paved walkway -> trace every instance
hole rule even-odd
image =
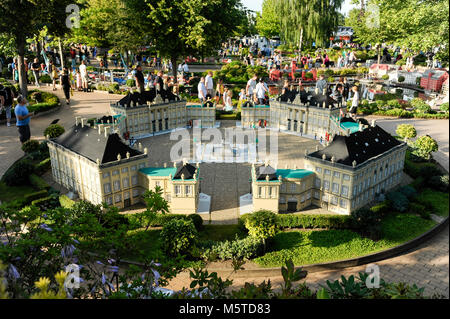
[[[449,297],[449,231],[448,227],[444,231],[415,250],[411,252],[398,257],[379,262],[382,278],[389,281],[404,281],[418,284],[425,287],[427,294],[438,293]],[[67,128],[73,123],[75,116],[82,116],[87,118],[105,115],[109,113],[109,102],[122,97],[101,93],[75,93],[71,107],[63,105],[60,110],[47,116],[31,119],[31,131],[33,138],[43,139],[43,130],[55,119],[60,119],[59,123]],[[412,120],[384,119],[378,121],[380,125],[391,132],[399,122],[413,122],[420,134],[429,134],[437,140],[442,152],[442,159],[439,154],[437,160],[443,163],[448,171],[448,145],[449,141],[448,126],[448,121],[434,120]],[[17,128],[13,127],[7,128],[6,125],[0,125],[0,177],[4,174],[7,168],[23,155],[18,138]],[[307,278],[308,283],[316,286],[328,279],[336,279],[342,274],[348,275],[363,271],[366,267],[357,267],[329,272],[311,273]],[[183,286],[188,286],[187,278],[181,274],[172,283],[172,287]],[[264,278],[235,279],[234,285],[241,285],[245,281],[261,282]],[[281,151],[291,149],[288,144],[298,146],[298,142],[286,140],[286,146],[280,146]],[[214,170],[220,174],[215,177],[218,182],[211,182],[212,187],[218,186],[223,178],[215,167]],[[270,278],[275,287],[280,282],[280,278]],[[287,158],[281,157],[280,160],[288,162],[291,157],[288,150]],[[236,193],[247,192],[244,188],[237,188]],[[217,189],[219,194],[228,191],[225,189]],[[233,176],[239,176],[242,172],[236,170]],[[62,98],[62,91],[58,90],[56,94]],[[40,89],[51,91],[51,88],[44,87]],[[157,159],[162,164],[163,158]],[[222,184],[231,185],[228,182]]]

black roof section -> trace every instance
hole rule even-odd
[[[114,120],[113,116],[106,116],[106,115],[102,117],[97,119],[97,123],[102,123],[106,124],[109,123],[113,123],[113,118]]]
[[[272,167],[270,165],[266,166],[264,165],[259,167],[258,167],[256,171],[256,179],[259,180],[266,180],[267,175],[269,178],[269,180],[277,180],[276,170]]]
[[[72,127],[59,137],[53,140],[56,143],[95,162],[99,158],[102,165],[110,162],[117,161],[117,155],[120,154],[122,159],[126,159],[126,153],[129,152],[131,157],[132,157],[144,154],[132,148],[125,144],[117,133],[111,134],[105,137],[104,133],[99,134],[98,131],[86,125],[83,128],[80,124]]]
[[[310,100],[311,105],[319,107],[323,107],[323,103],[325,102],[326,108],[329,108],[330,104],[333,107],[339,103],[331,97],[327,95],[323,95],[322,93],[317,94],[313,93]]]
[[[348,166],[352,166],[353,161],[356,161],[357,165],[361,164],[372,158],[377,156],[401,144],[402,143],[378,126],[372,127],[371,126],[361,131],[356,132],[348,136],[342,136],[336,135],[330,145],[323,149],[307,155],[315,158],[322,159],[324,153],[327,161],[330,161],[333,156],[335,157],[335,163],[339,163]]]
[[[181,179],[182,174],[184,174],[184,179],[194,179],[194,176],[197,168],[194,166],[188,163],[183,164],[185,165],[179,167],[177,170],[173,179]]]

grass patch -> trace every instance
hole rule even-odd
[[[204,229],[200,232],[199,236],[199,240],[203,240],[222,241],[228,240],[230,241],[235,239],[236,233],[241,239],[247,235],[240,230],[239,225],[204,225]]]
[[[253,260],[262,267],[280,267],[289,259],[293,260],[294,264],[298,266],[317,263],[328,262],[357,257],[366,255],[387,249],[408,241],[421,234],[433,227],[436,223],[430,220],[425,220],[417,216],[409,214],[398,214],[386,218],[382,224],[382,240],[376,241],[362,237],[357,233],[350,230],[303,231],[291,231],[279,233],[273,240],[271,251],[260,257]]]
[[[422,202],[429,203],[433,208],[435,214],[441,216],[445,217],[449,215],[449,194],[429,189],[426,189],[417,196],[417,201]]]
[[[3,202],[9,202],[13,201],[17,199],[20,199],[25,197],[25,195],[32,193],[36,191],[33,187],[29,185],[13,186],[7,186],[4,182],[0,182],[0,200]]]

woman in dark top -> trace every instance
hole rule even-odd
[[[61,77],[61,83],[66,99],[67,105],[71,104],[70,103],[70,90],[71,86],[69,77],[68,70],[67,68],[64,68]]]

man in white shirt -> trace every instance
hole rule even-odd
[[[265,103],[265,95],[267,91],[266,85],[265,84],[262,78],[261,78],[256,86],[256,96],[258,100],[258,104],[260,105],[264,105]]]
[[[247,83],[246,90],[246,94],[249,100],[253,101],[253,95],[255,92],[256,86],[257,84],[256,79],[257,81],[257,75],[254,75]]]
[[[207,90],[205,84],[205,79],[206,78],[202,77],[198,85],[198,97],[202,105],[206,100],[207,92]]]
[[[79,68],[82,82],[82,87],[84,92],[87,92],[88,84],[88,78],[87,71],[86,62],[83,60]]]
[[[205,86],[206,84],[207,94],[212,98],[214,95],[214,88],[213,77],[212,79],[213,74],[212,71],[209,71],[205,79]]]

